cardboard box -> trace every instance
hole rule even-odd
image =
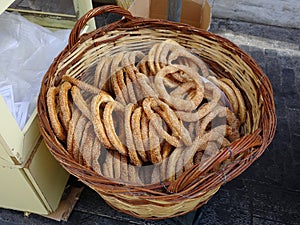
[[[208,0],[182,0],[182,4],[180,18],[180,22],[185,23],[203,29],[208,30],[210,25],[211,17],[211,9]],[[167,19],[168,5],[168,0],[135,0],[128,9],[134,16],[149,18],[160,19]]]
[[[36,110],[26,124],[24,128],[20,130],[16,122],[5,103],[0,95],[0,107],[1,111],[0,130],[0,178],[1,182],[0,189],[0,207],[13,209],[40,214],[48,214],[56,210],[60,201],[62,195],[69,175],[54,158],[49,151],[46,146],[39,131]]]

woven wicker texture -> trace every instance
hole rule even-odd
[[[77,22],[70,35],[69,44],[54,61],[45,75],[41,87],[38,103],[39,126],[46,143],[51,152],[67,171],[77,177],[84,183],[99,193],[108,204],[121,211],[140,218],[151,219],[162,219],[182,215],[200,207],[208,201],[218,190],[222,185],[238,176],[254,162],[263,153],[274,137],[276,125],[276,120],[272,88],[269,80],[254,60],[237,46],[226,39],[211,33],[188,25],[162,20],[135,18],[127,11],[117,6],[105,6],[91,10]],[[215,74],[217,78],[229,78],[241,92],[245,101],[247,111],[245,122],[242,126],[243,136],[221,149],[218,153],[203,164],[196,164],[181,174],[175,181],[141,186],[126,184],[112,180],[100,175],[90,168],[76,161],[72,155],[67,152],[66,147],[55,134],[51,125],[47,103],[47,93],[50,88],[61,83],[64,75],[75,77],[81,76],[90,66],[106,54],[123,50],[140,50],[153,41],[162,41],[172,39],[201,58]],[[80,35],[81,30],[89,19],[106,12],[113,12],[122,15],[123,19],[87,34]]]

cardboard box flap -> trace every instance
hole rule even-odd
[[[0,9],[0,14],[6,10],[14,1],[15,0],[1,0]]]
[[[203,29],[208,30],[210,25],[211,19],[211,9],[208,0],[182,0],[182,7],[180,19],[182,23],[186,23],[193,26]],[[135,0],[131,5],[128,10],[135,16],[148,18],[161,19],[167,19],[168,5],[168,0]]]

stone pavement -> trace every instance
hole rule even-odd
[[[212,12],[215,17],[227,19],[232,19],[236,20],[268,25],[285,27],[294,28],[300,28],[300,0],[274,0],[270,1],[262,0],[209,0],[212,8]]]
[[[278,122],[277,130],[274,140],[262,156],[241,175],[237,178],[223,186],[217,194],[202,208],[183,217],[159,221],[148,221],[137,219],[115,211],[105,204],[97,194],[89,188],[85,188],[68,222],[59,223],[33,214],[28,218],[24,217],[23,213],[4,209],[0,209],[0,225],[21,225],[26,224],[30,225],[53,224],[82,224],[86,225],[133,224],[155,225],[178,224],[188,225],[192,223],[202,225],[249,225],[300,225],[300,112],[300,29],[266,25],[237,20],[232,20],[214,17],[210,30],[231,40],[252,56],[259,64],[271,80],[273,88]]]

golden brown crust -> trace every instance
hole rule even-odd
[[[183,149],[180,147],[178,148],[177,148],[173,151],[168,160],[167,168],[167,172],[166,176],[167,180],[171,182],[175,180],[176,178],[176,166],[177,162],[179,159]]]
[[[149,153],[149,157],[150,161],[154,164],[161,162],[162,160],[161,152],[160,141],[158,134],[151,121],[150,119],[149,130],[149,146],[150,148]]]
[[[75,86],[73,86],[71,90],[72,97],[73,101],[79,110],[90,120],[91,120],[91,113],[88,105],[84,99],[79,88]]]
[[[101,167],[99,162],[100,160],[102,150],[101,149],[101,144],[98,138],[96,137],[95,136],[94,141],[92,149],[92,167],[95,172],[101,175],[102,175]]]
[[[121,169],[120,178],[123,182],[127,182],[129,181],[129,177],[127,176],[129,176],[128,167],[128,161],[126,156],[121,155],[121,159],[120,166]]]
[[[60,112],[62,124],[66,131],[67,130],[68,130],[70,119],[71,121],[71,111],[69,103],[69,91],[72,87],[72,85],[68,82],[63,82],[59,90],[59,98]]]
[[[114,110],[119,111],[123,113],[124,112],[124,108],[123,105],[115,101],[111,101],[107,103],[104,109],[103,116],[103,124],[108,138],[113,147],[121,154],[123,155],[127,155],[128,153],[128,151],[126,147],[121,141],[115,131],[114,122],[113,116],[112,115]]]
[[[113,145],[111,143],[108,138],[103,124],[103,120],[101,117],[100,107],[102,103],[106,103],[109,102],[114,101],[112,97],[110,95],[101,93],[93,97],[91,104],[91,116],[95,132],[100,141],[104,146],[106,148],[110,149],[114,149]]]
[[[58,95],[59,91],[57,87],[50,87],[48,91],[47,92],[47,107],[51,125],[54,133],[59,140],[64,141],[66,140],[66,133],[62,125],[59,120],[58,116],[56,100],[56,95]]]
[[[75,109],[73,113],[69,124],[67,136],[67,150],[72,156],[73,154],[73,143],[74,135],[77,123],[81,115],[81,113],[79,109]]]
[[[131,120],[132,114],[135,108],[134,104],[130,103],[125,107],[124,114],[124,126],[126,137],[126,144],[128,151],[128,155],[132,164],[137,166],[141,166],[142,165],[142,161],[139,157],[136,149],[134,143],[131,125]]]
[[[80,144],[82,139],[82,135],[84,131],[86,123],[88,122],[87,118],[83,115],[81,115],[77,123],[74,131],[73,146],[73,156],[76,161],[80,163],[81,163],[82,158],[81,158],[79,153],[80,151]]]
[[[131,121],[132,131],[134,141],[137,151],[143,162],[147,162],[148,160],[145,148],[144,147],[142,136],[141,127],[142,108],[143,107],[139,107],[135,109],[132,115]]]
[[[220,80],[227,84],[233,91],[234,92],[237,99],[238,105],[238,111],[236,115],[238,116],[241,123],[244,123],[246,119],[246,108],[244,99],[240,91],[232,81],[227,78],[221,78]]]
[[[82,157],[83,161],[83,165],[87,166],[89,169],[92,165],[92,150],[94,139],[94,134],[92,124],[90,121],[88,121],[85,126],[82,136],[82,140],[81,141],[79,151],[80,149],[80,154]]]

